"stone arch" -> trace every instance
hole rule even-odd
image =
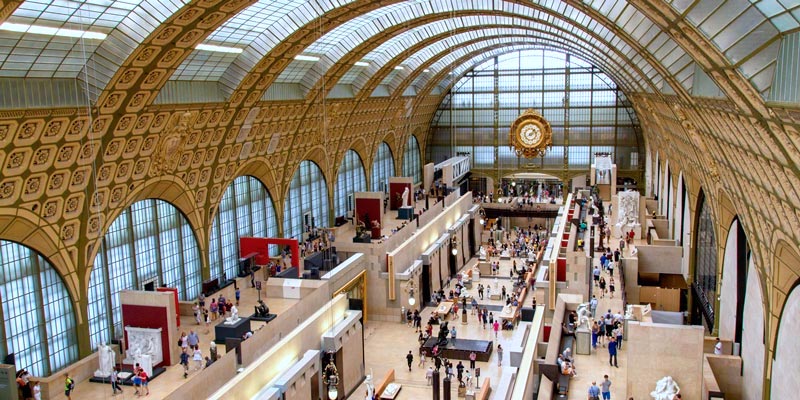
[[[386,132],[381,139],[376,141],[375,145],[373,146],[372,153],[373,156],[371,162],[372,163],[382,143],[386,143],[390,150],[394,166],[394,176],[400,176],[397,170],[398,162],[398,157],[402,157],[402,155],[398,156],[402,151],[404,144],[401,145],[397,143],[397,136],[395,136],[395,132],[390,130]]]
[[[108,229],[120,214],[136,202],[147,199],[156,199],[168,202],[180,211],[186,218],[195,234],[198,244],[198,249],[202,255],[206,253],[205,243],[200,240],[203,236],[204,220],[200,209],[197,205],[195,194],[182,180],[171,177],[159,177],[150,179],[132,190],[121,205],[107,215],[102,229],[99,234],[97,243],[87,255],[87,264],[86,279],[87,285],[91,267],[99,249],[99,242],[106,233]]]
[[[770,396],[775,399],[792,398],[800,391],[800,381],[795,378],[795,371],[800,359],[800,345],[795,335],[800,327],[800,319],[795,317],[800,314],[800,278],[795,274],[785,274],[785,279],[777,283],[781,286],[780,290],[784,295],[776,329],[775,339],[772,354],[772,366],[770,376]],[[779,268],[788,268],[795,269],[800,268],[800,255],[785,242],[781,242],[776,250],[774,260],[777,274]],[[787,281],[790,277],[794,278],[792,282]]]
[[[748,265],[746,288],[746,294],[744,299],[743,314],[749,316],[748,327],[742,331],[741,355],[743,362],[742,374],[743,382],[747,382],[743,387],[742,398],[746,400],[758,400],[764,398],[764,374],[766,362],[766,348],[765,344],[767,307],[765,301],[765,294],[763,280],[755,263],[755,257],[751,256]]]
[[[70,254],[64,247],[55,228],[49,225],[37,215],[31,211],[22,208],[16,209],[3,208],[0,212],[0,239],[14,242],[28,247],[44,257],[60,275],[72,299],[78,323],[84,320],[82,310],[77,304],[82,298],[82,293],[76,268],[77,254]]]

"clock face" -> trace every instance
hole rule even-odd
[[[529,146],[534,146],[539,142],[542,137],[542,133],[540,128],[537,124],[529,123],[522,126],[520,130],[520,140],[524,145]]]

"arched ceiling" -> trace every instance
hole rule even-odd
[[[781,38],[800,29],[800,6],[797,2],[776,0],[714,2],[698,0],[547,0],[534,3],[521,0],[380,1],[362,0],[295,1],[289,0],[187,0],[172,2],[152,0],[99,1],[31,0],[4,3],[0,9],[0,36],[5,56],[0,59],[0,77],[80,79],[94,99],[102,100],[121,82],[129,65],[141,62],[139,80],[149,79],[158,90],[167,80],[216,81],[234,105],[246,98],[250,104],[274,82],[300,84],[307,90],[319,86],[330,70],[342,70],[344,61],[349,72],[337,72],[328,86],[338,82],[365,87],[381,69],[380,62],[424,65],[422,57],[437,53],[432,47],[472,40],[478,33],[455,32],[473,25],[505,25],[509,36],[515,28],[529,28],[530,43],[545,43],[549,35],[561,37],[561,46],[604,68],[625,90],[674,92],[685,98],[691,93],[697,69],[703,70],[736,103],[747,107],[751,92],[766,96],[771,88]],[[434,36],[451,32],[449,42],[433,43],[410,58],[397,57],[403,50]],[[401,71],[382,78],[387,84],[401,79]],[[319,61],[294,60],[297,54],[318,57]],[[211,45],[230,52],[210,51],[197,45]],[[432,64],[427,69],[446,68],[447,64]],[[356,60],[368,64],[355,68]],[[155,51],[159,56],[143,57]]]

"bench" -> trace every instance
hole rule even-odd
[[[395,380],[395,369],[390,369],[378,383],[375,387],[375,398],[379,398],[388,385]]]
[[[559,396],[560,395],[567,395],[569,390],[570,376],[562,374],[560,369],[559,372],[557,386]],[[566,348],[574,349],[575,336],[563,332],[560,347],[559,354],[562,354]]]

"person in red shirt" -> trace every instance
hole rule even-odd
[[[141,369],[140,367],[138,375],[141,381],[141,387],[143,387],[146,391],[145,395],[149,395],[148,379],[148,375],[147,374],[142,367]]]

